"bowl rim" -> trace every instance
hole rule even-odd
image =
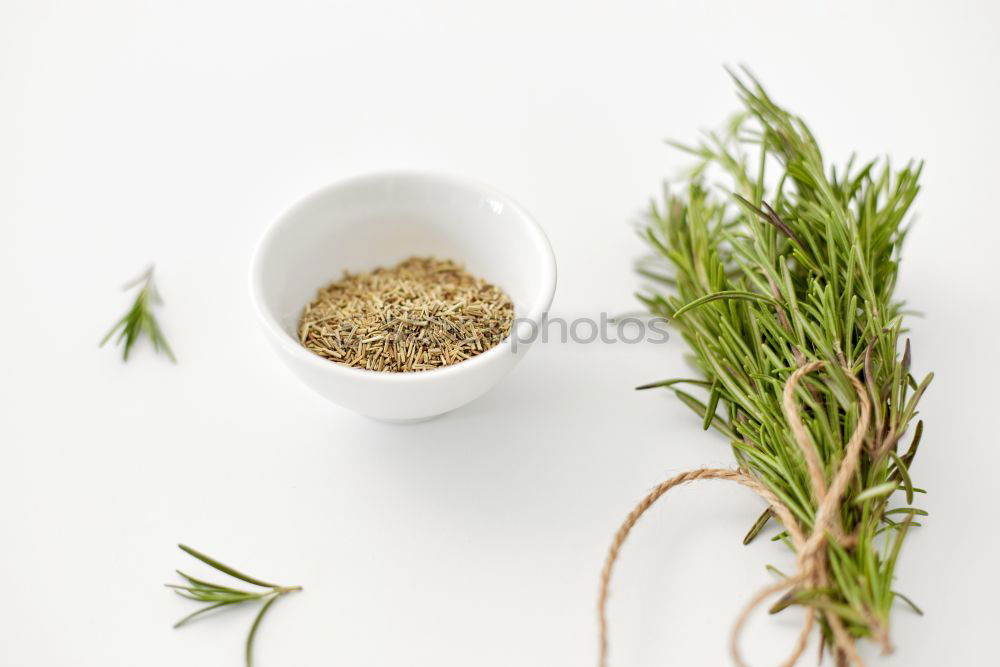
[[[332,182],[316,189],[299,199],[268,224],[255,246],[250,263],[250,296],[254,311],[266,332],[275,343],[294,358],[323,372],[359,380],[364,379],[385,382],[417,382],[471,371],[488,363],[499,354],[520,355],[527,351],[530,343],[517,353],[510,350],[510,335],[494,347],[478,355],[454,364],[416,372],[388,372],[352,367],[325,359],[306,349],[283,329],[267,306],[263,293],[262,256],[269,245],[273,243],[289,220],[301,209],[333,191],[354,187],[369,182],[395,179],[429,181],[455,188],[475,190],[514,209],[537,249],[542,262],[540,284],[526,316],[518,319],[534,322],[536,332],[540,329],[543,317],[551,305],[556,288],[557,274],[555,258],[550,241],[537,221],[524,207],[506,193],[475,179],[426,169],[392,169],[369,172]]]

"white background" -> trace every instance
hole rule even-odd
[[[632,261],[642,250],[628,222],[686,161],[660,141],[719,125],[737,104],[722,64],[751,64],[777,99],[806,117],[832,157],[887,155],[927,159],[919,219],[907,249],[898,292],[928,317],[913,321],[914,370],[938,372],[922,408],[927,432],[913,471],[932,516],[907,542],[896,585],[928,611],[922,620],[900,605],[894,616],[895,656],[870,661],[880,665],[984,665],[995,659],[998,586],[997,436],[997,156],[1000,151],[1000,12],[992,2],[870,2],[446,3],[1,0],[0,7],[0,455],[0,662],[3,666],[238,666],[251,610],[234,610],[176,632],[169,625],[193,607],[160,587],[177,567],[206,572],[173,547],[182,540],[260,576],[307,588],[274,608],[258,639],[259,666],[577,666],[595,662],[597,578],[612,533],[635,502],[664,477],[691,467],[731,463],[729,449],[668,394],[635,393],[633,385],[685,373],[679,337],[664,346],[539,346],[494,392],[441,420],[405,427],[380,424],[334,408],[299,385],[268,350],[249,309],[246,274],[253,243],[270,220],[303,194],[335,179],[384,168],[431,168],[478,178],[507,191],[533,212],[549,233],[561,271],[554,315],[589,316],[634,308]],[[610,608],[613,665],[726,665],[729,624],[750,595],[771,580],[763,565],[792,566],[784,549],[764,540],[744,549],[739,541],[762,507],[751,493],[716,482],[675,491],[640,523],[621,557]],[[143,347],[128,365],[96,343],[129,302],[119,285],[155,260],[166,305],[159,314],[180,361],[175,367]],[[754,617],[744,643],[753,665],[774,664],[791,646],[801,616]]]

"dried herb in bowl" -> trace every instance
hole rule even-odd
[[[894,170],[888,161],[828,166],[805,122],[776,105],[748,72],[749,84],[734,75],[743,107],[723,135],[710,134],[697,147],[681,147],[700,159],[683,193],[667,195],[663,207],[654,204],[643,233],[664,267],[642,271],[661,285],[640,297],[653,314],[670,318],[690,346],[700,378],[657,381],[640,388],[667,387],[731,444],[736,468],[691,470],[659,484],[630,514],[615,537],[602,574],[599,608],[602,665],[607,657],[605,608],[612,569],[621,547],[638,518],[670,488],[699,479],[726,479],[752,489],[770,505],[744,538],[747,543],[774,517],[783,525],[778,537],[796,553],[796,571],[760,591],[737,621],[731,642],[734,661],[743,665],[736,638],[748,614],[768,597],[783,592],[772,614],[794,605],[805,609],[805,625],[786,665],[799,660],[815,626],[838,665],[862,665],[855,643],[858,638],[872,639],[888,652],[891,611],[896,600],[910,601],[895,589],[894,574],[904,538],[924,511],[913,505],[918,489],[910,472],[923,428],[918,421],[908,445],[903,444],[931,375],[918,382],[911,373],[910,342],[901,345],[903,305],[893,296],[908,210],[918,191],[919,163]],[[731,192],[710,190],[704,180],[722,174],[732,180]],[[704,402],[679,387],[691,384],[708,394]]]
[[[358,274],[345,273],[343,279],[320,289],[313,301],[306,306],[299,325],[299,338],[303,346],[326,359],[354,367],[377,371],[406,372],[427,370],[460,362],[496,346],[508,336],[513,320],[513,303],[500,288],[470,274],[454,261],[413,257],[395,266]]]

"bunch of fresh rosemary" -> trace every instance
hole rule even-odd
[[[703,378],[665,380],[639,388],[667,387],[729,441],[741,472],[759,482],[785,505],[806,534],[814,529],[819,503],[803,447],[797,442],[782,395],[791,374],[812,362],[823,362],[823,370],[793,381],[794,398],[827,485],[845,460],[845,445],[861,421],[857,388],[866,392],[872,406],[860,456],[845,489],[825,545],[823,589],[795,586],[771,611],[798,604],[816,610],[824,641],[840,663],[858,662],[857,654],[838,646],[830,623],[846,628],[851,638],[871,637],[889,651],[888,628],[895,597],[910,602],[894,589],[894,573],[900,548],[915,515],[927,514],[911,504],[918,492],[909,475],[923,427],[920,421],[907,448],[901,446],[931,375],[917,383],[910,371],[910,345],[901,345],[903,304],[893,298],[907,212],[918,191],[919,163],[894,170],[887,161],[856,165],[853,158],[841,169],[827,165],[807,124],[775,104],[748,71],[749,83],[734,75],[744,109],[722,134],[711,133],[695,147],[678,146],[700,159],[682,194],[666,193],[662,207],[654,203],[642,232],[666,270],[643,264],[642,275],[667,287],[665,294],[654,288],[640,297],[653,314],[670,318],[691,347],[693,361]],[[708,395],[704,402],[677,388],[684,383],[701,387]],[[719,191],[704,184],[722,173],[733,182]],[[768,509],[746,537],[748,543],[774,514]],[[777,536],[792,547],[787,530]],[[892,507],[897,498],[905,498],[905,506]]]

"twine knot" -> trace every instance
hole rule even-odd
[[[787,506],[755,478],[743,470],[702,468],[682,473],[658,485],[632,510],[615,535],[602,571],[598,604],[599,620],[599,666],[606,667],[608,650],[606,608],[611,574],[621,548],[638,519],[665,493],[676,486],[700,479],[721,479],[733,481],[752,490],[765,500],[788,532],[797,556],[797,572],[785,580],[765,587],[748,603],[734,624],[731,639],[731,651],[734,662],[740,667],[747,667],[739,649],[739,636],[751,612],[771,595],[784,590],[824,589],[829,583],[826,543],[832,538],[845,547],[852,546],[853,538],[844,535],[838,519],[844,493],[858,466],[870,419],[871,401],[863,384],[846,368],[842,369],[856,390],[859,402],[858,424],[846,446],[843,458],[828,488],[816,447],[800,417],[794,391],[803,377],[824,367],[826,361],[813,361],[798,368],[786,381],[783,392],[783,409],[796,442],[803,453],[817,507],[812,527],[807,534]],[[858,667],[864,666],[852,638],[837,615],[829,610],[818,611],[807,606],[805,620],[794,650],[782,666],[790,667],[796,663],[806,648],[817,613],[822,613],[831,631],[836,649],[843,660]],[[883,631],[880,637],[884,647],[889,649],[888,640]]]

